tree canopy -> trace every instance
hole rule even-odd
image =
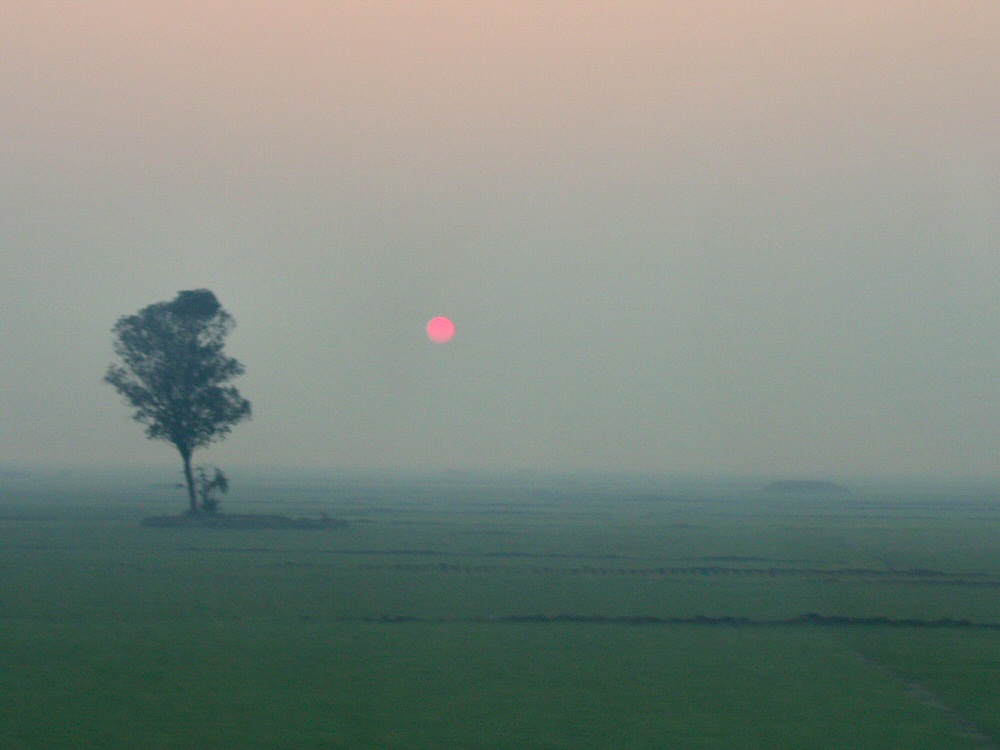
[[[199,510],[190,460],[193,452],[225,437],[234,425],[251,417],[251,404],[229,383],[244,373],[244,365],[223,352],[225,339],[236,323],[209,289],[180,291],[174,301],[151,304],[133,315],[121,317],[112,329],[115,337],[114,349],[120,361],[110,365],[104,379],[118,391],[134,410],[133,418],[145,426],[147,438],[171,442],[181,453],[192,513]]]

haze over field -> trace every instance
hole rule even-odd
[[[227,349],[248,367],[238,384],[255,415],[206,456],[218,464],[720,473],[845,477],[865,475],[995,478],[1000,467],[1000,6],[991,2],[495,2],[81,3],[8,0],[0,5],[0,459],[6,464],[177,464],[172,446],[148,443],[102,375],[112,357],[111,327],[118,317],[187,289],[210,287],[239,323]],[[449,316],[458,330],[446,345],[428,342],[424,326],[436,315]]]

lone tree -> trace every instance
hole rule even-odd
[[[244,365],[223,353],[224,339],[236,323],[209,289],[180,291],[174,301],[151,304],[134,315],[121,317],[112,329],[115,337],[114,349],[121,362],[110,365],[104,379],[114,387],[134,409],[133,418],[144,425],[147,438],[171,442],[182,457],[191,513],[199,512],[196,488],[190,459],[195,450],[223,438],[235,424],[251,417],[251,405],[230,382],[244,372]]]

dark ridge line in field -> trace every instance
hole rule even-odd
[[[867,578],[889,582],[993,587],[1000,587],[1000,579],[985,577],[966,576],[935,571],[909,570],[833,569],[753,568],[723,568],[715,566],[637,568],[616,568],[584,567],[568,568],[536,566],[517,570],[539,574],[559,574],[579,576],[617,576],[640,577],[693,576],[756,577],[809,577],[850,579]],[[359,569],[372,571],[466,573],[495,573],[516,570],[494,565],[466,565],[443,563],[369,563],[358,565]]]
[[[933,581],[977,583],[983,585],[1000,585],[1000,581],[986,574],[960,574],[930,569],[901,569],[845,568],[735,567],[708,565],[704,566],[662,566],[639,568],[531,568],[533,572],[599,575],[696,575],[797,577],[806,576],[868,577],[891,579],[902,578]],[[334,556],[363,556],[368,557],[387,556],[522,559],[602,560],[637,560],[636,556],[613,553],[598,554],[506,551],[457,551],[422,549],[324,549],[310,550],[311,554]],[[184,546],[177,551],[192,552],[262,553],[275,554],[289,553],[286,549],[266,547],[228,547],[208,548]],[[475,566],[412,564],[406,570],[439,569],[445,572],[488,572],[502,569],[488,566]],[[714,558],[682,557],[676,560],[727,560],[766,561],[778,563],[790,561],[748,557],[718,557]],[[365,569],[401,569],[400,564],[392,565],[366,564]]]
[[[444,514],[451,515],[538,515],[551,512],[549,509],[559,510],[555,504],[533,504],[521,506],[483,506],[467,507],[458,509],[447,507],[438,508],[401,506],[397,507],[368,507],[356,504],[343,504],[340,509],[357,513],[381,515],[385,514],[434,515]]]
[[[918,680],[895,670],[856,650],[853,654],[864,664],[890,677],[901,684],[911,698],[924,705],[934,709],[948,716],[956,726],[960,733],[966,736],[976,743],[981,750],[998,750],[998,747],[990,736],[988,735],[969,718],[944,702],[940,697]]]
[[[508,551],[485,552],[473,551],[454,551],[419,549],[390,549],[386,550],[370,549],[327,549],[323,550],[311,550],[310,554],[319,554],[333,556],[404,556],[427,557],[471,557],[516,558],[571,559],[636,559],[624,555],[616,554],[544,553]],[[230,547],[206,548],[185,546],[176,549],[187,552],[272,553],[287,553],[289,550],[266,547]]]
[[[386,624],[577,624],[658,626],[685,625],[762,628],[769,627],[872,627],[963,630],[1000,630],[1000,623],[976,622],[966,619],[943,618],[932,620],[913,618],[858,617],[809,613],[787,618],[762,619],[733,616],[716,616],[662,617],[642,615],[623,615],[615,616],[564,613],[555,615],[534,614],[457,618],[430,618],[412,615],[389,615],[331,618],[303,617],[303,621]]]
[[[676,558],[674,559],[682,560],[712,562],[747,562],[770,563],[799,563],[804,561],[799,559],[779,559],[755,556],[716,555],[718,556],[689,556]]]

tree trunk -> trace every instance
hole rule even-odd
[[[197,499],[193,475],[191,465],[191,451],[180,450],[183,461],[185,477],[189,496],[190,509],[189,512],[193,514],[198,512],[198,508]]]

